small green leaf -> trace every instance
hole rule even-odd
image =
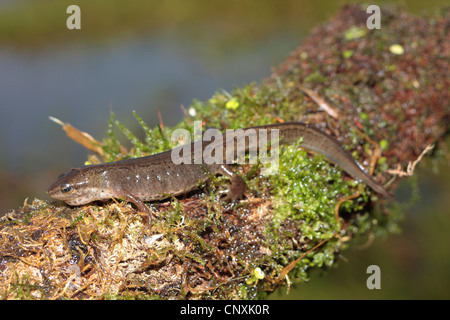
[[[403,46],[402,46],[399,44],[394,44],[389,47],[390,52],[396,55],[402,55],[404,54],[404,50]]]
[[[342,53],[344,54],[342,54],[344,59],[346,59],[350,58],[353,54],[354,52],[351,50],[347,50]]]
[[[387,140],[384,139],[380,141],[379,144],[379,145],[382,150],[386,150],[388,148],[389,144]]]
[[[259,280],[264,279],[265,275],[263,271],[258,267],[256,269],[255,267],[253,274],[254,272],[254,277]]]
[[[225,106],[227,109],[236,110],[239,106],[239,102],[237,98],[233,98],[229,100],[225,105]]]

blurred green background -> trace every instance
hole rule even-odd
[[[135,110],[152,126],[158,122],[157,111],[160,111],[166,125],[173,125],[182,119],[183,115],[180,105],[188,106],[193,99],[207,99],[218,89],[228,90],[269,76],[271,67],[277,65],[306,37],[313,27],[332,17],[344,3],[361,1],[319,1],[193,0],[137,1],[99,0],[59,1],[39,0],[0,0],[0,216],[8,210],[19,207],[26,197],[48,199],[45,190],[58,174],[72,167],[81,166],[88,152],[68,139],[57,126],[48,120],[48,116],[54,116],[92,134],[99,139],[105,136],[109,111],[114,111],[122,123],[140,132],[130,111]],[[406,211],[401,234],[375,240],[369,248],[358,250],[358,243],[344,253],[345,259],[325,276],[313,273],[310,283],[293,285],[286,296],[286,287],[272,294],[268,298],[297,299],[323,298],[354,299],[387,298],[391,299],[450,298],[450,255],[447,245],[450,241],[449,161],[448,156],[439,160],[427,160],[419,165],[418,176],[421,199]],[[448,3],[444,1],[415,1],[370,1],[381,6],[395,4],[414,14],[433,14]],[[382,290],[368,290],[366,286],[366,267],[373,263],[381,267]],[[81,30],[67,30],[66,25],[66,7],[76,3],[81,9]],[[399,201],[406,201],[412,192],[406,181],[397,194]],[[359,239],[361,245],[368,239]]]

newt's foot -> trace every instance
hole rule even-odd
[[[236,174],[234,174],[231,178],[231,184],[229,188],[228,194],[223,198],[226,201],[230,201],[243,199],[244,198],[244,194],[246,187],[246,185],[242,178]]]

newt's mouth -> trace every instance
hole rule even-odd
[[[84,198],[85,197],[78,197],[78,198],[71,200],[64,200],[66,203],[72,206],[77,206],[86,204],[92,202],[92,200]]]

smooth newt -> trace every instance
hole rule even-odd
[[[231,168],[229,164],[208,164],[203,161],[199,164],[191,163],[173,164],[171,150],[154,155],[102,164],[90,165],[74,169],[63,175],[49,188],[48,193],[51,197],[65,202],[70,205],[82,205],[98,200],[105,201],[112,198],[118,198],[125,199],[135,204],[141,212],[148,212],[143,201],[151,201],[184,194],[197,188],[200,182],[204,182],[212,175],[224,175],[229,177],[231,184],[227,198],[233,200],[242,198],[245,188],[245,182]],[[303,138],[299,146],[307,150],[324,155],[331,162],[338,165],[354,178],[361,180],[378,193],[387,197],[393,197],[390,193],[386,191],[382,185],[373,180],[361,165],[331,136],[310,125],[299,122],[289,122],[278,124],[274,124],[247,128],[242,130],[243,134],[252,131],[257,135],[263,129],[270,133],[273,128],[279,130],[279,144],[292,144]],[[204,151],[213,141],[192,141],[190,157],[195,157],[194,150]],[[235,141],[236,137],[227,136],[224,132],[222,141],[223,149],[227,141],[231,139]],[[245,151],[252,152],[250,144],[246,143]]]

